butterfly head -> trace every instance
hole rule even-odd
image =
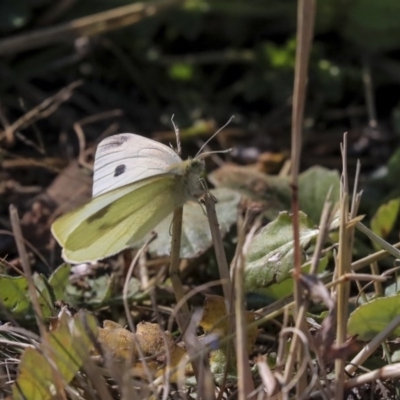
[[[202,190],[200,182],[205,169],[205,165],[204,160],[197,158],[187,160],[183,163],[185,168],[184,177],[186,184],[183,186],[186,188],[187,196],[192,199],[195,198],[202,193]]]

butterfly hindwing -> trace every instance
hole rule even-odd
[[[143,180],[107,193],[92,199],[87,203],[58,218],[53,224],[51,229],[53,234],[62,247],[64,247],[71,233],[86,219],[103,210],[111,203],[139,188],[148,183],[148,180]]]
[[[165,174],[143,180],[147,183],[137,189],[136,184],[128,185],[132,190],[115,200],[114,199],[95,212],[90,215],[80,215],[83,211],[77,210],[75,217],[82,217],[80,225],[74,225],[73,231],[69,233],[64,247],[63,254],[64,259],[71,262],[83,262],[96,260],[110,256],[128,247],[134,242],[140,239],[173,211],[175,207],[182,205],[186,199],[182,191],[182,176]],[[108,197],[114,191],[99,197]],[[93,203],[98,198],[95,198],[90,202]]]
[[[139,135],[124,133],[105,138],[99,145],[96,152],[94,170],[93,197],[133,182],[152,176],[163,173],[172,165],[177,164],[182,162],[181,158],[177,155],[175,151],[163,144]]]

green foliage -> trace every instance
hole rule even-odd
[[[338,172],[334,170],[330,170],[319,166],[315,166],[302,173],[299,177],[299,197],[300,207],[303,212],[307,214],[312,221],[318,225],[325,201],[328,200],[328,192],[329,194],[329,199],[332,205],[336,207],[339,200],[340,190],[340,178]]]
[[[245,273],[245,288],[247,292],[259,292],[264,288],[274,283],[279,283],[289,278],[293,267],[293,254],[294,250],[293,229],[292,231],[293,224],[291,216],[286,212],[282,212],[275,221],[273,221],[264,227],[259,234],[254,237],[249,247],[246,260]],[[299,217],[300,239],[300,245],[302,249],[307,248],[312,241],[316,239],[319,231],[304,213],[300,213]]]
[[[238,167],[232,167],[228,165],[217,170],[210,174],[209,179],[212,183],[218,187],[226,187],[239,192],[244,196],[252,200],[263,203],[265,210],[264,214],[270,219],[274,219],[280,211],[290,210],[291,193],[288,178],[279,176],[271,176],[254,171],[250,169]],[[337,205],[339,198],[340,179],[337,171],[328,169],[320,166],[313,166],[299,175],[299,201],[301,210],[316,224],[319,223],[322,210],[325,202],[328,198],[328,193],[330,193],[329,199],[333,206]]]
[[[179,125],[192,127],[181,130],[182,138],[198,138],[210,131],[209,119],[214,118],[218,124],[232,114],[239,115],[238,122],[247,131],[237,140],[248,146],[247,132],[254,134],[256,151],[287,148],[296,46],[296,1],[187,0],[177,7],[147,17],[133,25],[91,37],[17,53],[2,60],[0,89],[5,117],[10,123],[69,80],[84,78],[85,82],[68,105],[35,126],[33,136],[29,126],[18,129],[17,144],[24,138],[24,151],[37,145],[35,141],[44,131],[46,156],[56,152],[46,141],[62,142],[73,122],[101,111],[117,108],[126,111],[120,129],[135,127],[154,132],[166,121],[169,129],[171,113],[179,116]],[[400,2],[392,0],[317,1],[316,32],[310,62],[305,127],[307,165],[312,165],[312,156],[331,155],[329,131],[342,131],[366,121],[362,66],[371,67],[379,122],[383,122],[379,94],[382,85],[395,85],[399,68],[397,49],[400,45]],[[245,264],[245,291],[277,300],[293,294],[293,242],[290,187],[288,177],[270,176],[245,168],[228,166],[212,173],[211,180],[218,188],[214,193],[218,200],[216,206],[222,233],[226,234],[235,223],[240,197],[260,207],[263,220],[272,220],[251,241]],[[49,334],[50,348],[45,349],[45,337],[37,349],[27,348],[22,357],[18,377],[12,389],[14,399],[49,399],[55,395],[55,381],[66,386],[83,366],[91,348],[91,336],[97,334],[93,316],[81,315],[67,321],[64,314],[57,330]],[[91,266],[71,284],[70,275],[77,271],[64,263],[47,279],[36,272],[32,280],[46,324],[58,311],[53,304],[58,299],[71,305],[114,314],[118,319],[122,300],[121,275],[109,272],[120,262],[113,259],[107,268]],[[0,33],[4,35],[29,34],[34,30],[66,23],[135,2],[130,0],[66,1],[66,11],[57,15],[57,5],[49,0],[0,0]],[[368,167],[382,167],[373,179],[363,174],[362,214],[375,215],[369,223],[375,234],[390,241],[398,236],[400,153],[397,149],[389,161],[373,152],[367,153]],[[299,181],[300,235],[304,274],[309,271],[311,249],[319,233],[317,227],[324,202],[331,189],[330,199],[335,205],[339,200],[339,173],[316,166],[302,173]],[[400,304],[399,285],[397,281],[383,285],[386,297],[374,299],[358,307],[348,319],[348,333],[368,341],[384,329],[397,315]],[[0,308],[2,320],[15,320],[23,326],[35,319],[26,278],[0,275]],[[193,258],[205,253],[212,243],[205,215],[199,204],[185,205],[181,255],[185,258]],[[211,369],[218,384],[226,378],[234,385],[237,379],[235,347],[223,343],[210,359]],[[169,255],[171,219],[155,228],[158,237],[148,248],[149,257]],[[321,311],[312,325],[317,335],[336,336],[328,311]],[[128,299],[135,304],[149,299],[136,276],[128,284]],[[190,284],[211,275],[212,261],[203,256]],[[333,346],[326,351],[330,359],[348,357],[347,348]],[[21,157],[9,142],[0,156],[2,166],[10,155]],[[390,112],[395,132],[400,132],[398,103]],[[364,366],[375,369],[387,363],[372,355]],[[330,249],[319,260],[318,272],[327,271]],[[97,139],[101,130],[92,131],[85,125],[87,144]],[[7,168],[3,168],[6,195],[18,174],[7,182]],[[360,237],[355,237],[353,257],[359,257]],[[369,255],[372,251],[369,240],[365,240],[363,251]],[[221,141],[221,147],[231,140],[229,129]],[[80,385],[78,390],[69,392],[68,396],[83,396]],[[53,369],[46,356],[50,350],[54,358]],[[90,327],[91,335],[84,330],[81,316]],[[353,140],[350,134],[349,151],[357,150]],[[361,138],[376,143],[364,131]],[[390,361],[397,362],[400,355],[394,352]],[[6,331],[1,338],[15,338]],[[284,348],[290,345],[288,341],[279,343]],[[0,207],[7,211],[7,199]],[[228,247],[236,245],[229,237]],[[271,142],[264,142],[266,132]],[[400,335],[398,327],[392,337]],[[340,141],[334,138],[332,148]],[[156,291],[164,290],[162,282]],[[322,134],[315,140],[316,130]]]
[[[359,306],[350,316],[348,322],[348,333],[351,335],[358,335],[359,340],[367,341],[371,340],[379,333],[384,330],[389,323],[396,317],[399,315],[400,299],[400,295],[393,296],[382,298],[377,298]],[[400,335],[400,327],[397,327],[390,337],[395,337]]]
[[[71,266],[68,264],[62,264],[53,272],[49,278],[48,282],[52,289],[54,296],[55,300],[60,300],[69,301],[68,297],[66,294],[66,288],[69,283],[69,279],[71,271]]]
[[[20,362],[18,378],[13,386],[13,399],[18,400],[45,400],[54,398],[56,381],[61,389],[71,381],[81,367],[88,356],[90,351],[93,346],[93,340],[97,335],[97,323],[94,317],[84,312],[80,312],[70,319],[65,313],[62,314],[57,329],[48,335],[48,341],[42,343],[41,349],[27,348],[23,354]]]
[[[384,239],[387,237],[392,230],[396,222],[399,213],[400,205],[400,199],[394,199],[386,203],[381,205],[371,220],[371,229],[375,234]],[[375,248],[380,249],[380,248],[375,242],[374,244]]]
[[[0,313],[4,316],[10,315],[14,318],[19,319],[33,319],[34,315],[33,312],[32,303],[30,299],[27,279],[23,276],[17,277],[13,277],[4,275],[0,275]],[[49,287],[44,277],[36,274],[34,276],[34,282],[36,289],[36,293],[41,310],[44,318],[51,316],[53,311],[53,302]]]
[[[169,75],[172,79],[182,81],[189,81],[193,79],[194,71],[194,67],[189,64],[180,63],[176,63],[172,65],[171,65],[169,69]]]
[[[13,277],[2,275],[0,278],[0,294],[2,306],[8,311],[16,315],[22,314],[26,313],[30,306],[30,302],[28,296],[28,284],[26,278],[22,277]]]
[[[278,283],[273,284],[264,288],[257,290],[257,293],[264,295],[267,299],[272,300],[277,300],[293,294],[294,284],[294,280],[291,276],[287,278]],[[329,259],[328,257],[324,257],[320,259],[317,270],[317,274],[322,273],[326,268],[328,264]],[[312,263],[308,262],[302,266],[302,273],[308,273],[310,269]]]

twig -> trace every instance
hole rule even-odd
[[[170,268],[169,273],[175,298],[177,303],[181,302],[185,295],[182,283],[180,277],[180,269],[179,271],[180,259],[181,238],[182,230],[182,223],[183,207],[179,207],[174,210],[173,216],[171,249]],[[181,332],[184,332],[190,319],[190,313],[188,305],[186,301],[183,301],[182,305],[177,314],[177,322]]]
[[[123,290],[123,302],[125,314],[127,319],[128,325],[133,335],[132,338],[142,364],[150,386],[154,391],[156,387],[151,387],[151,381],[152,383],[153,378],[149,368],[145,360],[145,357],[140,344],[136,337],[136,330],[133,321],[128,302],[128,294],[129,284],[133,274],[134,268],[138,261],[141,255],[145,250],[150,242],[155,237],[151,237],[137,252],[134,257],[130,264],[125,280]]]
[[[177,304],[180,304],[176,317],[179,328],[183,336],[189,355],[193,355],[195,353],[195,349],[190,341],[191,339],[191,335],[187,330],[190,326],[190,320],[191,322],[189,307],[185,295],[182,283],[180,277],[180,271],[179,267],[180,263],[180,253],[183,216],[183,207],[179,207],[174,210],[173,216],[172,233],[171,246],[170,271],[170,277]],[[203,387],[203,383],[204,373],[207,378],[208,374],[197,360],[191,360],[194,373],[196,377],[199,390]]]
[[[73,127],[77,136],[79,145],[79,153],[78,160],[80,165],[92,171],[93,169],[93,165],[88,163],[85,158],[86,148],[86,139],[82,127],[89,124],[106,119],[118,117],[123,115],[122,110],[116,109],[110,111],[99,113],[82,119],[74,123]]]
[[[146,3],[137,3],[112,9],[85,17],[78,18],[69,22],[57,25],[53,27],[38,30],[24,34],[19,35],[0,41],[0,55],[11,54],[16,54],[23,51],[38,48],[57,43],[63,43],[67,41],[71,41],[79,37],[86,36],[91,37],[137,23],[146,17],[152,16],[165,9],[181,4],[183,0],[162,0]]]
[[[9,141],[14,139],[14,132],[17,130],[27,126],[28,125],[39,119],[48,117],[51,114],[64,102],[66,101],[72,96],[74,89],[82,85],[84,82],[79,80],[74,82],[62,89],[54,95],[46,99],[41,103],[26,113],[16,121],[10,125],[8,125],[4,131],[0,133],[0,142],[4,137]]]
[[[216,257],[222,286],[225,298],[228,303],[232,303],[232,285],[230,277],[228,265],[221,235],[219,228],[219,225],[215,208],[215,202],[210,192],[206,191],[204,199],[210,228],[215,252]]]
[[[35,313],[37,323],[42,339],[46,339],[47,335],[47,331],[43,321],[43,317],[42,310],[38,298],[36,289],[32,275],[28,255],[26,250],[19,219],[17,210],[14,205],[10,205],[9,210],[13,234],[15,239],[19,255],[26,279],[27,279],[29,293]]]
[[[346,389],[350,389],[354,387],[360,387],[364,385],[373,381],[391,379],[400,377],[400,363],[394,363],[396,364],[388,365],[383,367],[356,377],[348,380],[343,387]],[[310,399],[319,399],[321,394],[320,390],[310,393]]]

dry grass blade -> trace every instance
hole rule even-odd
[[[181,303],[185,295],[182,283],[180,277],[180,272],[179,268],[180,260],[181,236],[182,232],[183,212],[183,207],[180,207],[174,210],[172,230],[171,249],[170,267],[169,274],[177,303]],[[186,301],[184,301],[178,311],[177,320],[181,332],[185,331],[187,323],[190,319],[190,313],[188,305]]]
[[[237,250],[233,265],[234,270],[235,294],[235,314],[236,338],[236,349],[238,380],[238,399],[243,400],[250,398],[254,398],[251,394],[254,390],[254,385],[248,360],[249,357],[247,349],[248,338],[247,335],[247,322],[245,312],[245,298],[244,287],[242,283],[244,279],[245,260],[243,252],[243,247],[245,240],[245,231],[248,218],[247,218],[240,224],[238,224],[239,228]]]
[[[299,0],[297,12],[297,43],[296,52],[295,75],[293,94],[292,123],[291,151],[291,178],[292,200],[293,225],[294,245],[294,272],[295,278],[299,278],[301,265],[301,250],[299,240],[299,214],[298,181],[302,141],[302,136],[308,68],[309,57],[314,28],[315,6],[315,0]],[[297,348],[299,342],[299,335],[295,335],[291,345],[288,361],[285,371],[284,381],[288,383],[294,373],[293,369],[296,354],[297,361],[299,362],[303,359],[301,346]],[[302,289],[299,280],[295,279],[294,283],[295,313],[297,320],[296,326],[301,331],[305,331],[305,326],[303,316],[299,315],[302,302]],[[305,375],[299,377],[297,388],[297,394],[303,393],[307,384]]]
[[[30,297],[35,313],[37,323],[40,333],[44,353],[49,361],[54,359],[52,351],[48,341],[48,334],[44,324],[42,312],[32,274],[28,256],[22,234],[20,222],[17,210],[13,205],[10,205],[9,209],[12,228],[18,251],[23,269],[28,282],[28,288]],[[50,363],[53,375],[54,389],[61,400],[66,398],[61,378],[53,363]]]
[[[354,225],[351,221],[356,219],[356,215],[359,202],[359,198],[356,195],[356,186],[353,192],[353,200],[350,211],[349,206],[349,193],[347,163],[347,134],[344,134],[342,149],[343,170],[342,172],[341,189],[340,212],[339,243],[337,262],[336,278],[340,279],[351,273],[351,262],[353,250]],[[348,313],[348,306],[350,291],[350,286],[349,281],[337,286],[337,323],[336,338],[338,347],[343,346],[346,340]],[[342,358],[336,358],[335,363],[336,395],[339,400],[343,398],[344,394],[344,385],[346,377],[344,367],[346,361]],[[357,174],[356,183],[358,178]]]
[[[143,368],[149,383],[149,388],[154,390],[156,393],[156,388],[152,387],[151,383],[153,379],[152,375],[145,360],[144,354],[139,342],[135,334],[136,331],[132,317],[129,307],[128,301],[128,297],[129,283],[132,277],[134,268],[138,261],[141,255],[145,250],[150,242],[153,238],[152,236],[142,247],[136,254],[131,263],[129,267],[127,275],[125,279],[123,290],[123,302],[125,313],[127,319],[128,325],[130,329],[133,334],[133,341],[143,366]]]

